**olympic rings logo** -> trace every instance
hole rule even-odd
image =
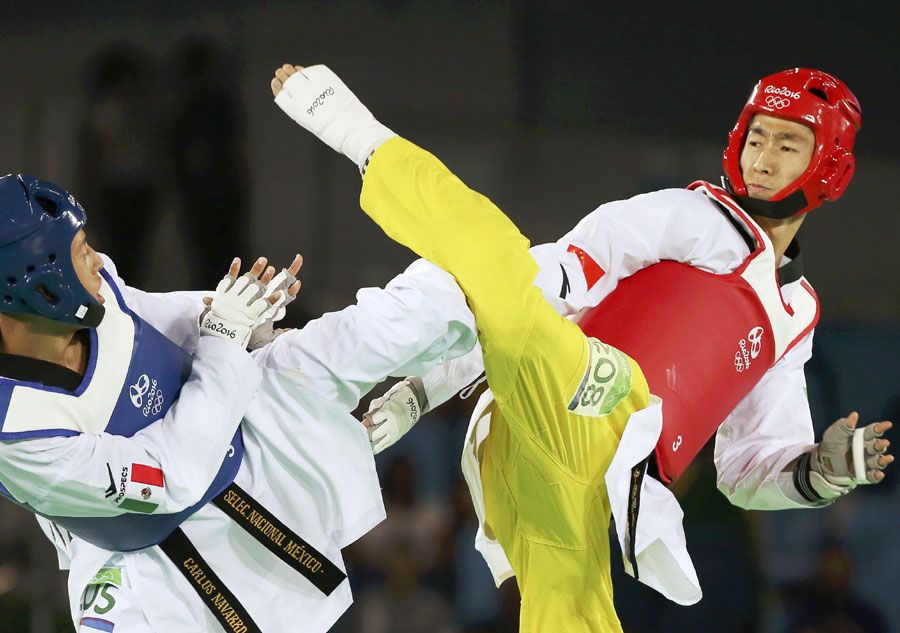
[[[151,399],[150,397],[142,412],[146,416],[151,414],[156,415],[160,414],[164,401],[164,396],[162,390],[158,389],[155,394],[151,394]]]
[[[774,95],[767,96],[765,101],[768,106],[772,108],[781,109],[785,108],[791,104],[791,100],[787,98]]]
[[[151,414],[157,415],[161,412],[162,406],[164,402],[164,397],[162,392],[160,389],[151,409]]]
[[[117,581],[117,577],[112,569],[105,568],[97,572],[94,577],[89,584],[93,584],[114,583]]]

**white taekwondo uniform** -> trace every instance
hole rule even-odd
[[[763,231],[719,188],[704,183],[699,190],[667,189],[601,205],[558,241],[530,248],[541,269],[534,281],[558,313],[578,320],[614,292],[620,281],[663,261],[679,262],[719,276],[739,270],[755,250],[759,255],[753,264],[772,313],[783,321],[771,366],[725,417],[716,431],[715,454],[719,489],[736,505],[749,509],[809,508],[827,504],[809,502],[794,488],[792,472],[782,472],[788,463],[814,446],[814,436],[803,369],[812,352],[813,326],[818,317],[818,302],[807,281],[796,273],[800,261],[791,261],[792,247],[782,260],[782,273],[790,269],[795,278],[786,275],[778,293],[771,246]],[[648,476],[643,479],[635,545],[641,580],[682,605],[696,602],[703,595],[686,549],[681,510],[671,493],[657,480]],[[662,406],[658,403],[632,415],[606,478],[623,553],[628,548],[627,519],[628,489],[632,468],[654,450],[662,430]],[[483,394],[472,416],[461,462],[481,523],[475,544],[488,563],[498,585],[513,572],[500,545],[485,534],[478,448],[489,432],[492,397],[489,390]],[[440,366],[424,377],[426,394],[432,407],[448,399],[484,371],[479,346],[472,353]],[[720,350],[729,365],[741,349],[737,338],[729,348]],[[667,335],[666,329],[640,332],[651,341]],[[630,562],[625,560],[626,571],[632,573]],[[589,332],[602,340],[604,335]]]
[[[367,432],[350,414],[361,396],[386,377],[428,372],[438,361],[470,351],[476,338],[474,320],[454,279],[428,262],[418,261],[382,289],[360,289],[355,305],[312,321],[302,329],[289,331],[251,355],[229,341],[197,335],[202,293],[147,293],[125,286],[107,259],[102,288],[107,310],[103,323],[91,333],[92,351],[87,374],[75,392],[4,378],[0,382],[4,418],[0,432],[0,485],[7,495],[42,515],[67,518],[54,522],[38,516],[41,526],[58,548],[61,568],[68,568],[71,611],[77,627],[82,616],[82,595],[100,570],[128,591],[132,609],[118,629],[164,633],[222,630],[181,570],[155,545],[130,551],[110,551],[79,538],[57,523],[91,517],[123,517],[128,505],[149,518],[183,511],[206,498],[219,472],[234,457],[236,440],[243,437],[243,457],[233,481],[343,571],[340,550],[376,525],[385,515]],[[263,632],[327,631],[352,602],[349,583],[344,579],[328,597],[274,555],[212,503],[204,503],[179,526]],[[174,390],[144,375],[130,386],[123,382],[136,336],[131,313],[186,352],[185,379]],[[128,414],[147,417],[146,425],[129,437],[108,432],[120,413],[115,400]],[[108,614],[86,613],[82,631],[113,630]],[[130,543],[128,534],[119,534],[117,542]],[[145,483],[134,480],[139,471]]]

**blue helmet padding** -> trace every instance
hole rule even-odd
[[[86,213],[72,195],[52,183],[21,174],[0,177],[0,312],[33,314],[61,322],[96,328],[104,313],[103,306],[89,294],[78,278],[71,259],[71,242],[86,222]]]

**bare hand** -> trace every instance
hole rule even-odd
[[[300,254],[296,254],[292,264],[287,268],[288,273],[294,277],[296,277],[303,263],[303,259]],[[288,288],[287,292],[290,298],[295,298],[299,292],[301,285],[301,283],[299,279]]]
[[[274,96],[277,96],[280,91],[282,90],[283,84],[288,78],[296,72],[302,70],[304,66],[285,64],[275,71],[275,76],[272,80],[270,85]]]

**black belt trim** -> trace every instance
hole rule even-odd
[[[181,528],[177,529],[159,544],[160,549],[166,554],[189,582],[193,588],[225,630],[234,633],[261,633],[261,629],[255,623],[231,591],[228,589],[194,547]]]
[[[628,549],[627,556],[632,566],[634,579],[639,580],[639,572],[636,557],[636,532],[640,503],[640,491],[650,457],[650,455],[641,462],[636,465],[632,468],[628,502],[628,523],[627,527],[628,537]]]
[[[330,595],[339,584],[346,578],[346,574],[306,541],[297,535],[236,484],[232,483],[220,494],[210,501],[224,512],[261,544],[309,581],[325,595]]]

